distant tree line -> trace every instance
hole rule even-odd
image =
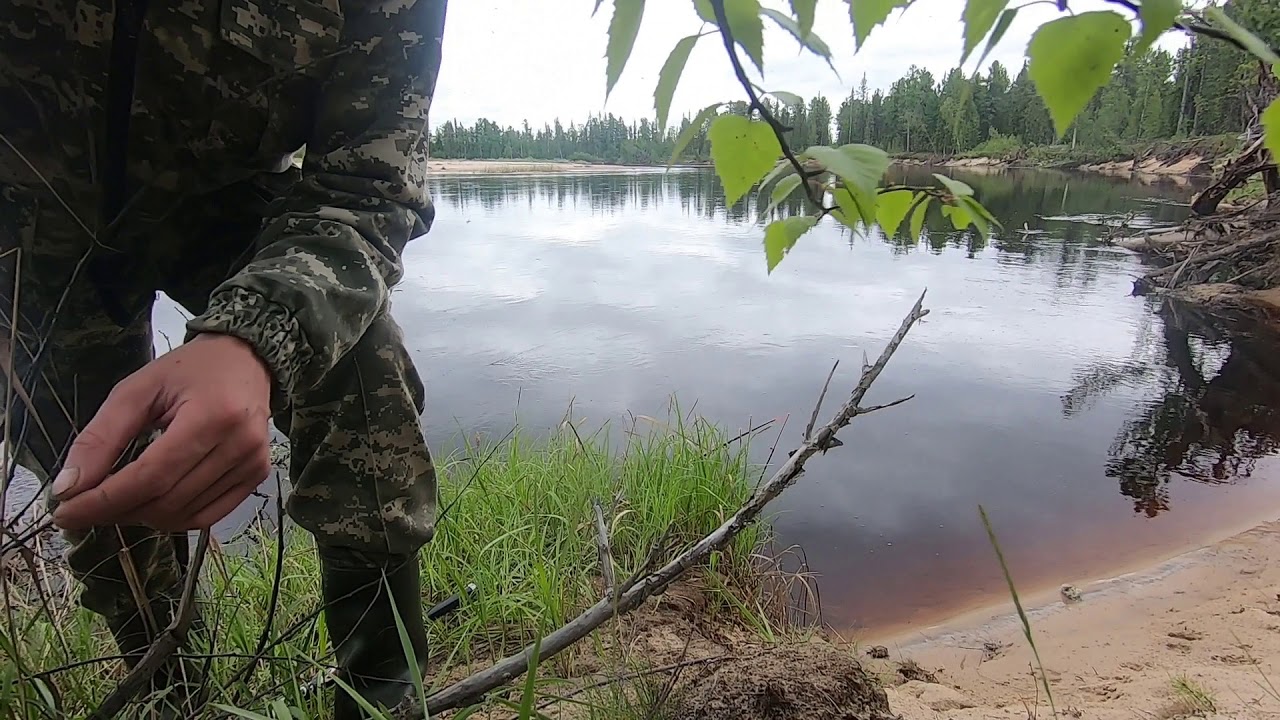
[[[781,122],[789,127],[792,147],[802,148],[814,144],[869,143],[893,152],[961,153],[1057,143],[1047,111],[1037,94],[1025,65],[1014,75],[997,61],[983,74],[968,75],[956,67],[939,80],[926,69],[914,66],[886,91],[869,89],[866,76],[833,114],[831,101],[821,95],[791,106],[768,101]],[[1257,65],[1246,54],[1224,42],[1197,36],[1175,54],[1157,49],[1117,66],[1112,81],[1096,96],[1061,142],[1085,145],[1095,151],[1137,142],[1240,132],[1250,114],[1245,92],[1253,84]],[[520,128],[504,127],[483,118],[469,126],[450,120],[437,127],[432,136],[431,155],[444,158],[491,159],[568,159],[631,164],[660,164],[669,160],[677,137],[692,121],[687,116],[661,130],[652,119],[629,121],[607,113],[565,127],[559,119],[536,130],[526,122]],[[1273,0],[1232,0],[1223,7],[1227,13],[1274,46],[1280,45],[1280,3]],[[682,152],[682,162],[708,161],[710,147],[704,130]],[[746,112],[741,102],[730,105],[730,111]]]

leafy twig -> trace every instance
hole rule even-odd
[[[1173,28],[1189,33],[1202,35],[1224,41],[1243,51],[1252,54],[1248,48],[1233,36],[1216,28],[1199,23],[1176,20],[1172,24]],[[1136,13],[1142,13],[1139,4],[1130,0],[1106,0],[1110,3],[1120,5]],[[1280,53],[1272,48],[1272,52]]]
[[[786,135],[787,130],[761,101],[740,60],[729,24],[723,0],[710,0],[722,36],[723,42],[736,76],[749,98],[749,107],[759,113],[761,117],[771,128],[779,143],[783,154],[802,181],[807,198],[819,212],[819,218],[837,209],[823,204],[824,194],[822,190],[808,182],[811,178],[821,175],[823,171],[806,169],[790,147]]]

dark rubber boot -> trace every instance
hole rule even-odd
[[[414,688],[412,674],[424,675],[427,658],[427,640],[423,612],[417,555],[372,557],[344,549],[322,547],[319,551],[326,624],[338,663],[339,678],[375,707],[390,709],[402,701]],[[334,720],[365,720],[369,716],[347,690],[334,684]],[[404,651],[396,621],[396,612],[404,625],[417,666],[411,667]]]

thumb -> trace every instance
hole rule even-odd
[[[78,434],[70,446],[61,470],[54,479],[52,490],[54,498],[60,502],[99,485],[111,472],[125,450],[154,420],[158,388],[146,374],[139,373],[127,378],[116,385],[90,421]]]

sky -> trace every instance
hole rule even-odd
[[[526,119],[536,128],[559,117],[563,123],[585,120],[592,113],[610,112],[628,119],[654,116],[653,90],[665,59],[679,38],[697,33],[702,25],[691,0],[649,0],[633,51],[619,82],[606,100],[604,58],[613,0],[605,0],[592,18],[593,0],[455,0],[448,5],[442,63],[430,120],[434,126],[451,119],[469,124],[480,118],[518,127]],[[820,93],[832,100],[833,110],[866,75],[870,89],[886,89],[915,63],[931,71],[939,80],[961,58],[963,0],[919,0],[876,29],[856,54],[847,1],[820,0],[815,29],[832,50],[835,72],[819,57],[801,49],[793,37],[765,18],[765,74],[762,80],[744,54],[740,54],[755,80],[767,90],[785,90],[808,98]],[[670,113],[673,121],[715,102],[745,99],[717,35],[706,35],[697,44],[677,88]],[[1059,14],[1050,3],[1034,4],[1024,8],[982,68],[997,60],[1017,74],[1033,30]],[[1132,14],[1105,0],[1071,0],[1074,13],[1109,8]],[[1185,43],[1180,33],[1166,33],[1159,45],[1171,50]],[[762,5],[789,12],[786,0],[763,0]],[[966,72],[974,71],[982,46],[964,66]]]

